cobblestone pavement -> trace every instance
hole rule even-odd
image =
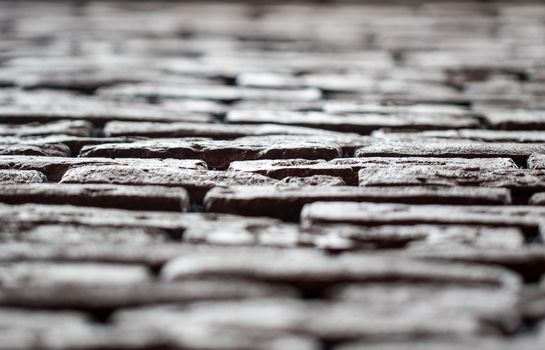
[[[0,15],[0,349],[358,350],[431,349],[545,350],[545,3],[535,2],[400,1],[396,3],[231,3],[134,1],[102,2],[1,1]]]

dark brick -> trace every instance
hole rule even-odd
[[[84,147],[79,155],[85,157],[101,157],[124,158],[128,157],[133,158],[141,157],[148,158],[202,159],[212,168],[226,169],[231,161],[262,159],[302,158],[315,159],[331,159],[342,155],[340,148],[337,144],[320,142],[318,136],[313,140],[300,140],[296,138],[284,136],[266,136],[257,138],[247,138],[231,141],[200,139],[183,139],[175,140],[171,139],[136,141],[131,143],[107,144]]]
[[[524,163],[531,154],[545,151],[545,144],[538,143],[534,144],[506,143],[468,142],[436,142],[426,140],[421,142],[377,142],[361,148],[356,151],[356,157],[439,157],[485,158],[506,157],[511,158],[520,164]]]
[[[204,200],[205,210],[215,212],[222,212],[241,215],[262,216],[269,216],[292,220],[297,220],[303,206],[309,203],[323,201],[352,201],[375,202],[390,202],[420,204],[508,204],[510,200],[510,193],[504,189],[488,189],[456,187],[393,187],[389,188],[379,187],[362,188],[352,187],[330,187],[318,186],[310,188],[304,187],[255,187],[248,187],[215,188],[208,192]]]
[[[179,169],[167,167],[150,167],[134,166],[112,165],[102,165],[98,166],[83,166],[70,169],[62,176],[61,183],[83,183],[136,185],[140,186],[145,185],[179,187],[185,188],[188,192],[192,201],[201,201],[205,194],[214,187],[219,186],[248,185],[257,185],[274,184],[279,181],[258,174],[186,169]]]
[[[111,208],[142,210],[155,210],[178,211],[186,209],[189,204],[189,194],[182,188],[177,188],[154,186],[141,186],[137,187],[131,186],[103,184],[46,184],[10,185],[0,184],[0,202],[11,204],[36,203],[45,204],[61,204],[83,206],[91,206]]]
[[[6,169],[37,170],[47,175],[48,179],[55,182],[59,181],[64,173],[70,168],[76,168],[82,166],[108,166],[117,165],[139,167],[167,167],[175,169],[183,169],[204,170],[207,168],[205,162],[198,160],[152,159],[139,159],[121,158],[117,159],[107,158],[79,158],[57,157],[25,156],[2,156],[0,159],[0,169]]]

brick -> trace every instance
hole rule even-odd
[[[474,141],[495,142],[530,143],[541,143],[545,142],[545,132],[541,131],[522,131],[500,130],[472,129],[463,129],[461,130],[436,130],[416,132],[387,132],[380,131],[373,133],[373,137],[378,137],[395,140],[420,141],[424,141],[428,138],[436,139],[459,140],[461,139]]]
[[[481,226],[455,225],[387,225],[367,227],[341,224],[322,224],[318,225],[311,225],[305,232],[313,236],[333,236],[348,241],[347,250],[364,250],[388,248],[402,248],[421,251],[424,253],[444,247],[446,251],[451,251],[457,248],[463,249],[470,248],[502,249],[512,251],[523,247],[525,238],[523,233],[520,229],[512,228],[501,228]]]
[[[477,186],[495,188],[505,188],[513,190],[515,194],[530,193],[542,190],[545,184],[545,173],[539,170],[515,169],[504,169],[494,170],[489,168],[467,167],[435,166],[419,165],[399,166],[370,167],[362,168],[359,172],[360,186]]]
[[[543,130],[545,126],[545,115],[542,111],[516,110],[487,110],[485,109],[480,112],[482,112],[487,123],[494,129],[513,130]]]
[[[373,187],[367,188],[345,187],[332,187],[318,186],[310,188],[304,187],[271,187],[240,187],[218,188],[212,189],[206,196],[204,200],[205,211],[220,212],[243,215],[260,216],[270,216],[290,220],[297,220],[303,206],[309,203],[323,201],[350,201],[407,203],[416,204],[458,204],[462,205],[473,204],[508,204],[510,200],[510,193],[504,189],[490,189],[455,187]]]
[[[405,113],[412,114],[435,115],[457,115],[462,116],[467,115],[471,112],[466,107],[449,105],[418,104],[414,105],[385,105],[374,103],[365,103],[350,101],[329,101],[324,104],[324,111],[330,113],[351,113],[374,114],[398,114]]]
[[[211,168],[225,169],[231,161],[262,159],[300,158],[317,159],[330,159],[341,156],[341,150],[337,144],[319,142],[318,138],[311,140],[299,140],[285,136],[268,136],[264,137],[242,139],[231,141],[200,139],[158,139],[115,144],[106,144],[84,147],[80,153],[81,157],[89,157],[136,158],[140,157],[147,158],[203,159]]]
[[[69,283],[56,281],[54,277],[52,282],[44,281],[37,284],[30,282],[24,282],[0,288],[0,305],[11,307],[18,307],[48,309],[68,309],[85,311],[96,314],[111,312],[116,309],[150,304],[171,303],[190,303],[199,301],[230,300],[272,297],[290,297],[295,296],[295,292],[286,287],[269,285],[255,282],[233,281],[227,285],[220,280],[188,281],[181,283],[170,283],[146,281],[139,281],[135,283],[113,283],[106,285],[103,281],[91,282],[75,280]]]
[[[5,123],[15,123],[48,122],[62,120],[84,120],[89,121],[98,126],[110,121],[120,120],[125,121],[145,121],[178,122],[182,121],[193,122],[209,122],[215,119],[209,115],[203,114],[191,114],[175,112],[175,111],[163,108],[144,104],[126,104],[110,103],[103,101],[76,101],[72,103],[64,102],[55,105],[42,103],[38,104],[0,106],[0,122]]]
[[[61,183],[111,184],[134,185],[140,186],[145,185],[179,187],[185,188],[189,193],[191,201],[201,201],[205,194],[214,187],[219,186],[273,184],[278,181],[258,174],[246,173],[236,173],[217,171],[212,171],[185,169],[177,169],[162,167],[139,167],[110,165],[106,166],[102,165],[100,166],[84,166],[70,169],[62,176]]]
[[[79,158],[57,157],[29,156],[2,156],[0,159],[0,169],[10,170],[10,169],[33,170],[39,171],[45,174],[49,180],[55,182],[59,181],[66,170],[83,166],[104,166],[117,165],[139,167],[170,167],[174,169],[183,169],[204,170],[207,168],[205,162],[198,160],[153,159],[141,159],[121,158],[117,159],[107,158]]]
[[[318,129],[270,124],[248,125],[215,124],[209,123],[160,123],[138,122],[110,122],[105,125],[104,132],[106,136],[139,136],[159,138],[168,137],[200,137],[218,139],[233,139],[246,136],[279,135],[328,135],[327,131]]]
[[[535,231],[545,213],[541,207],[525,206],[463,206],[441,205],[418,205],[336,202],[322,203],[318,202],[306,205],[303,209],[301,216],[303,224],[334,223],[347,223],[371,226],[381,225],[430,224],[453,224],[516,227]]]
[[[238,87],[209,85],[185,87],[177,85],[141,83],[143,84],[121,84],[114,86],[99,89],[97,93],[102,96],[109,97],[137,97],[173,99],[199,99],[216,101],[259,100],[281,101],[286,100],[312,101],[320,99],[322,93],[317,89],[286,89],[282,90],[270,89],[257,89]]]
[[[541,170],[545,169],[545,154],[533,154],[528,158],[527,163],[529,169],[536,169]]]
[[[32,136],[63,135],[78,136],[83,137],[90,136],[92,129],[91,123],[84,121],[67,121],[61,120],[48,123],[32,124],[25,124],[19,125],[15,124],[0,124],[0,136]]]
[[[390,341],[379,343],[375,343],[371,344],[367,341],[354,342],[349,344],[345,344],[334,349],[337,350],[393,350],[398,349],[402,345],[407,350],[461,350],[471,348],[476,348],[490,350],[496,349],[499,350],[513,350],[518,349],[525,350],[529,350],[540,347],[542,343],[532,338],[521,340],[501,340],[494,337],[467,337],[460,338],[455,341],[425,340],[418,340],[407,342],[402,342]]]
[[[431,261],[451,261],[455,262],[483,264],[491,266],[501,266],[516,272],[525,279],[525,282],[534,283],[540,279],[545,273],[545,254],[539,244],[520,246],[513,244],[507,246],[503,246],[496,244],[483,242],[483,244],[472,246],[455,246],[446,244],[428,247],[416,245],[413,246],[403,254],[413,258],[428,259]],[[488,237],[487,242],[493,240],[493,237]]]
[[[31,142],[25,142],[21,139],[17,144],[15,140],[11,140],[7,143],[0,143],[0,156],[11,155],[22,155],[41,156],[45,156],[68,157],[71,153],[69,148],[65,145],[61,143],[40,143],[34,144]]]
[[[348,115],[332,114],[316,112],[265,111],[259,110],[252,111],[242,110],[233,110],[227,114],[226,121],[230,123],[255,124],[256,123],[273,123],[287,125],[315,127],[329,130],[345,132],[354,132],[362,134],[368,134],[375,130],[382,128],[411,129],[423,130],[434,129],[458,129],[478,127],[479,123],[476,119],[467,117],[449,116],[435,116],[431,117],[427,116],[411,115],[391,115],[369,114],[360,115],[354,114]]]
[[[334,159],[328,162],[337,165],[350,166],[356,171],[365,168],[392,166],[418,166],[457,167],[472,169],[472,168],[489,169],[516,169],[519,167],[509,158],[452,158],[430,157],[363,157],[361,158],[344,158]]]
[[[439,337],[458,338],[477,336],[492,336],[500,334],[501,327],[492,324],[502,322],[498,319],[505,316],[505,322],[516,324],[516,316],[491,303],[481,304],[480,309],[473,312],[442,304],[440,300],[429,300],[423,305],[431,307],[429,312],[421,311],[422,306],[415,302],[400,308],[393,308],[389,303],[381,304],[379,300],[388,299],[388,293],[385,292],[369,303],[343,302],[339,303],[311,302],[277,299],[259,301],[198,303],[189,308],[183,309],[172,306],[168,308],[149,308],[119,313],[115,315],[124,322],[132,322],[149,326],[160,321],[167,330],[174,324],[208,325],[214,329],[242,329],[246,332],[285,333],[312,336],[326,343],[339,343],[363,339],[372,343],[392,339],[414,340],[421,339],[431,339]],[[464,300],[468,304],[475,303],[484,297],[475,292],[471,300]],[[491,315],[486,306],[495,311],[497,315]],[[449,314],[449,318],[445,318],[443,314]],[[504,300],[500,296],[496,300]],[[463,304],[460,300],[457,305]]]
[[[103,184],[48,184],[8,185],[1,183],[0,188],[0,202],[11,204],[36,203],[45,204],[60,204],[69,205],[141,210],[155,210],[178,211],[187,209],[189,202],[189,194],[182,188],[177,188],[154,186],[141,186],[137,187],[131,186]]]
[[[291,159],[283,160],[263,160],[241,161],[232,162],[227,171],[239,171],[250,172],[259,174],[278,179],[282,179],[290,176],[305,177],[316,175],[323,175],[341,177],[347,183],[352,184],[356,183],[355,173],[351,166],[334,164],[323,160]]]
[[[486,158],[503,157],[512,158],[515,162],[524,163],[531,154],[543,152],[545,148],[545,144],[496,143],[478,142],[435,142],[426,140],[422,142],[393,142],[389,143],[379,142],[368,145],[361,148],[356,151],[356,157],[441,157],[450,158],[454,157],[471,158]]]
[[[465,265],[437,265],[433,263],[392,257],[356,255],[334,258],[312,252],[296,252],[292,250],[280,251],[245,252],[239,251],[221,254],[203,254],[199,256],[186,256],[175,259],[166,264],[161,271],[161,277],[168,281],[181,281],[195,278],[236,276],[243,279],[251,279],[291,285],[309,293],[319,293],[338,283],[376,281],[392,282],[417,279],[431,283],[464,283],[478,285],[490,285],[508,289],[518,287],[518,278],[504,270],[485,267],[476,268],[469,275]]]
[[[0,184],[19,184],[42,183],[47,181],[46,176],[42,173],[38,171],[30,170],[6,170],[2,169],[0,172]]]
[[[136,265],[124,265],[89,263],[54,263],[20,262],[22,263],[3,264],[0,267],[0,279],[4,288],[23,286],[27,288],[38,287],[42,285],[63,285],[68,286],[72,284],[84,286],[91,286],[96,285],[103,286],[132,285],[139,283],[150,281],[151,277],[149,273],[145,267]]]
[[[99,242],[101,237],[113,244],[126,242],[127,232],[134,232],[134,242],[130,243],[133,248],[143,244],[138,241],[160,243],[170,241],[190,240],[208,235],[220,235],[225,232],[232,232],[245,236],[256,236],[262,233],[271,235],[280,234],[284,231],[298,233],[297,225],[284,224],[278,220],[267,218],[255,218],[213,213],[170,213],[154,211],[134,211],[115,209],[71,206],[29,204],[19,205],[12,205],[0,204],[0,227],[4,234],[0,236],[1,241],[13,241],[45,243],[55,244],[58,236],[58,242],[64,241],[72,244],[80,242],[86,248],[85,242],[89,243],[88,249]],[[82,237],[87,232],[96,237]],[[162,245],[162,249],[169,251]],[[178,249],[174,246],[174,252]]]
[[[313,175],[311,176],[306,176],[300,177],[294,176],[286,177],[279,181],[277,185],[281,185],[285,184],[291,186],[298,186],[302,187],[307,186],[345,186],[346,183],[341,177],[324,175]]]

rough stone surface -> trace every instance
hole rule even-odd
[[[315,186],[311,188],[295,187],[241,186],[243,187],[216,188],[208,192],[204,200],[204,206],[207,211],[256,216],[271,216],[291,220],[297,220],[303,205],[314,202],[333,201],[395,202],[400,203],[425,204],[487,204],[510,204],[510,193],[504,189],[488,189],[469,187],[404,187],[400,186],[388,187],[376,187],[362,188],[343,186],[326,187],[322,186]],[[281,212],[277,208],[282,208]]]
[[[404,0],[256,1],[26,1],[0,0],[0,350],[169,350],[273,350],[440,349],[528,350],[545,349],[545,35],[545,5],[542,1],[469,0],[461,1]]]
[[[121,144],[107,144],[84,147],[79,155],[84,157],[139,158],[164,158],[187,159],[202,159],[212,168],[224,169],[233,161],[243,160],[288,158],[331,159],[342,155],[339,145],[320,142],[319,136],[312,140],[298,140],[298,138],[278,137],[269,136],[256,138],[244,138],[232,141],[218,141],[203,139],[171,140],[167,139],[163,140],[136,141],[131,143]]]

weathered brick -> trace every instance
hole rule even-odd
[[[317,89],[286,89],[282,90],[270,89],[256,89],[240,87],[222,86],[218,86],[210,85],[185,87],[177,85],[141,83],[143,84],[123,84],[99,89],[97,94],[108,97],[144,97],[180,99],[197,99],[223,101],[250,100],[279,100],[312,101],[320,99],[322,93]]]
[[[378,131],[372,134],[376,137],[395,140],[418,141],[424,142],[428,138],[437,139],[458,140],[462,139],[465,140],[489,142],[502,142],[525,143],[545,143],[545,132],[541,131],[511,131],[497,130],[475,129],[463,129],[461,130],[437,130],[414,132],[398,132]]]
[[[303,206],[309,203],[323,201],[352,201],[375,202],[387,202],[421,204],[508,204],[510,200],[510,193],[504,189],[486,189],[467,187],[371,187],[367,188],[347,187],[332,187],[318,186],[310,188],[304,187],[285,187],[243,186],[241,187],[217,188],[210,190],[204,200],[205,210],[213,212],[222,212],[242,215],[278,217],[284,219],[297,220]]]
[[[543,130],[545,127],[545,115],[542,111],[518,110],[485,110],[479,111],[482,112],[487,123],[495,129],[514,130]]]
[[[140,136],[160,138],[163,137],[200,137],[218,139],[233,139],[246,136],[273,135],[327,135],[329,132],[319,129],[290,126],[285,126],[272,124],[246,125],[215,124],[209,123],[160,123],[138,122],[110,122],[105,125],[104,132],[107,136]]]
[[[545,169],[545,154],[533,154],[528,158],[527,162],[528,168],[541,170]]]
[[[333,143],[324,143],[319,141],[319,137],[313,140],[300,140],[284,136],[268,136],[256,138],[247,138],[231,141],[200,139],[167,139],[136,141],[131,143],[107,144],[84,147],[80,153],[81,157],[101,157],[124,158],[128,157],[133,158],[141,157],[146,158],[202,159],[212,168],[226,168],[230,162],[240,160],[296,158],[321,159],[331,159],[342,155],[339,146]]]
[[[322,160],[292,159],[285,160],[268,160],[240,161],[232,162],[227,170],[232,171],[240,171],[251,172],[260,174],[277,179],[281,179],[292,176],[303,177],[317,175],[323,175],[340,177],[348,183],[355,184],[355,174],[351,166],[332,164],[329,162]]]
[[[279,181],[258,174],[186,169],[176,169],[168,167],[142,167],[115,165],[101,165],[99,166],[83,166],[67,170],[61,179],[61,183],[83,183],[136,185],[140,186],[145,185],[179,187],[183,187],[188,191],[192,201],[201,201],[205,194],[214,187],[219,186],[274,184]]]
[[[36,136],[59,135],[65,135],[85,137],[89,136],[92,130],[92,126],[89,122],[83,121],[67,121],[61,120],[48,123],[34,124],[24,124],[20,125],[16,124],[0,124],[0,136]]]
[[[15,169],[28,170],[36,170],[46,174],[50,181],[59,181],[66,170],[82,166],[106,166],[117,165],[139,167],[169,167],[175,169],[183,169],[204,170],[207,168],[205,163],[200,160],[151,159],[142,159],[120,158],[116,159],[108,158],[79,158],[57,157],[25,156],[2,156],[0,159],[0,169],[5,170]]]
[[[0,188],[0,202],[11,204],[33,203],[48,204],[59,204],[83,206],[92,206],[110,208],[142,210],[156,210],[179,211],[186,209],[189,204],[189,194],[182,188],[178,188],[154,186],[132,186],[101,184],[27,184],[8,185],[1,183]]]
[[[14,140],[10,140],[0,144],[0,156],[11,155],[15,155],[46,156],[67,157],[71,155],[69,147],[61,143],[41,143],[43,142],[33,143],[32,141],[28,142],[21,140],[18,143]]]
[[[394,166],[369,167],[362,168],[358,173],[360,186],[477,186],[493,188],[513,189],[515,195],[532,193],[545,189],[545,172],[538,170],[516,169],[496,169],[472,167],[434,166],[424,165],[392,165]]]
[[[368,134],[375,130],[388,127],[399,129],[416,129],[420,130],[435,129],[459,129],[477,127],[479,124],[477,120],[469,117],[449,116],[442,116],[398,115],[365,114],[361,115],[355,114],[349,115],[331,114],[316,112],[267,111],[257,110],[253,111],[243,110],[233,110],[227,114],[226,121],[230,123],[272,123],[299,126],[306,126],[326,129],[335,131],[352,132],[363,134]]]
[[[47,182],[47,178],[44,174],[38,171],[32,170],[6,170],[2,169],[0,172],[0,184],[19,184],[40,183]]]
[[[508,143],[466,142],[436,142],[426,140],[422,142],[377,142],[361,148],[356,151],[356,157],[442,157],[449,158],[455,157],[470,158],[510,157],[520,164],[524,163],[531,154],[545,151],[545,144],[538,143],[532,144]]]
[[[332,258],[312,252],[308,252],[288,250],[289,251],[264,251],[257,253],[236,251],[231,254],[226,251],[224,255],[214,254],[203,254],[199,256],[188,256],[175,259],[165,265],[161,272],[162,278],[169,281],[181,281],[194,278],[236,276],[243,279],[252,279],[292,285],[310,293],[323,292],[326,288],[339,283],[381,281],[386,282],[420,280],[432,283],[464,283],[483,286],[490,285],[507,289],[518,288],[518,277],[506,271],[487,267],[474,268],[469,274],[465,265],[443,265],[407,259],[398,259],[394,257],[353,255],[344,257]]]
[[[441,205],[418,205],[336,202],[322,203],[318,202],[304,206],[302,213],[302,221],[306,224],[329,223],[347,223],[373,226],[377,225],[406,224],[460,224],[493,226],[516,227],[535,231],[540,223],[545,212],[543,208],[531,206],[463,206]]]
[[[130,121],[150,121],[173,122],[187,121],[188,122],[209,122],[215,120],[212,116],[204,114],[196,114],[179,113],[173,110],[145,104],[125,104],[109,103],[105,101],[76,101],[72,103],[65,101],[58,104],[42,103],[19,105],[0,105],[0,122],[5,123],[14,123],[47,122],[61,120],[85,120],[97,125],[103,125],[105,122],[117,120]]]

